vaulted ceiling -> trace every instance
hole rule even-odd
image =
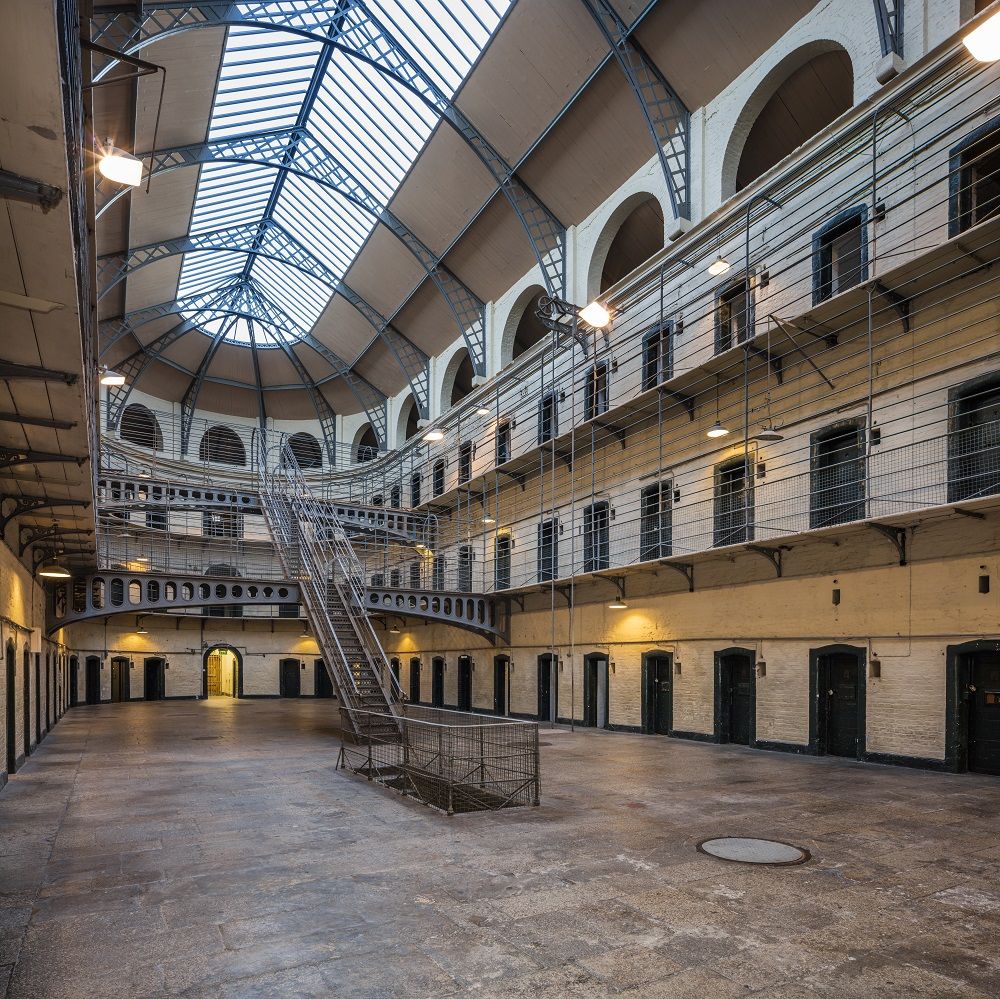
[[[203,19],[197,29],[161,31],[196,19],[165,3],[148,0],[132,10],[95,4],[91,35],[109,47],[126,47],[167,70],[94,90],[94,132],[142,155],[158,153],[148,186],[123,190],[101,179],[97,187],[97,241],[104,361],[114,367],[140,356],[138,387],[168,401],[185,399],[214,412],[314,420],[320,395],[334,412],[357,413],[372,396],[394,394],[408,384],[398,344],[418,355],[435,355],[459,336],[460,328],[435,276],[445,272],[470,300],[493,301],[536,262],[524,228],[468,134],[480,136],[563,226],[581,222],[655,152],[644,115],[583,0],[317,0],[236,5],[276,15],[297,6],[293,31]],[[690,110],[707,103],[815,4],[816,0],[661,0],[647,4],[616,0],[617,11]],[[130,68],[95,54],[92,73],[106,81]],[[127,38],[140,7],[144,36]],[[378,334],[387,324],[401,340]]]

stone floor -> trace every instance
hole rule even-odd
[[[176,994],[196,996],[636,996],[682,999],[1000,996],[1000,782],[629,735],[544,732],[543,807],[448,818],[335,770],[336,749],[328,702],[211,700],[75,708],[0,795],[0,961],[9,996],[48,999]],[[698,854],[695,843],[714,834],[749,834],[791,841],[811,850],[815,859],[800,867],[755,869]]]

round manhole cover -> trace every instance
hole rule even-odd
[[[734,862],[769,865],[792,865],[804,863],[810,859],[810,853],[805,849],[780,841],[740,837],[720,837],[705,840],[698,844],[698,850],[713,857]]]

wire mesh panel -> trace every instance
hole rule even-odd
[[[401,714],[395,717],[375,712],[354,712],[354,735],[345,724],[338,765],[450,814],[539,804],[540,792],[538,726],[534,723],[407,704],[401,707]]]

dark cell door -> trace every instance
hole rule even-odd
[[[829,755],[856,758],[860,734],[859,717],[859,690],[860,670],[858,657],[850,654],[835,654],[827,657],[826,688],[821,691],[821,699],[824,695],[827,701],[825,751]]]
[[[165,693],[165,667],[164,660],[159,658],[151,658],[144,661],[144,698],[148,701],[156,701],[164,699]]]
[[[30,704],[31,696],[30,673],[30,652],[26,649],[23,654],[23,670],[24,674],[23,691],[23,732],[24,752],[25,756],[29,755],[31,751],[30,741],[31,735],[31,713]]]
[[[13,774],[16,767],[16,653],[13,643],[9,643],[6,648],[6,769],[9,774]]]
[[[41,723],[41,704],[42,700],[41,677],[41,654],[36,652],[35,657],[35,728],[36,740],[40,740],[42,732]]]
[[[129,660],[122,657],[115,657],[111,663],[111,698],[113,702],[123,702],[130,700],[130,678],[129,674],[130,664]]]
[[[398,658],[394,658],[390,660],[390,670],[392,678],[391,700],[400,700],[402,687],[401,688],[400,674],[401,666]]]
[[[584,724],[593,727],[607,728],[609,716],[608,679],[608,658],[603,655],[588,655],[584,661]]]
[[[314,689],[315,697],[328,699],[333,697],[333,689],[332,682],[322,659],[316,659],[314,665]]]
[[[99,704],[101,699],[101,659],[96,656],[89,656],[86,660],[85,690],[86,704],[91,705]]]
[[[647,715],[646,731],[653,734],[669,734],[672,724],[672,666],[671,657],[667,655],[649,655],[646,660],[646,685],[645,692]]]
[[[976,654],[972,659],[970,674],[968,736],[968,770],[975,772],[996,775],[1000,775],[1000,654],[983,652]]]
[[[553,658],[551,654],[544,654],[538,657],[537,696],[537,715],[540,720],[555,721],[557,716],[557,688],[553,676]]]
[[[508,659],[504,656],[497,656],[494,660],[494,713],[500,716],[507,716],[507,693]]]
[[[728,721],[727,742],[748,746],[752,740],[754,700],[753,695],[753,660],[747,655],[730,655],[723,658],[723,676],[728,678]]]
[[[471,711],[472,705],[472,662],[470,656],[459,656],[458,661],[458,691],[457,706],[460,711]]]
[[[280,663],[279,684],[279,693],[282,698],[296,698],[300,696],[301,684],[300,674],[301,670],[299,659],[282,659]]]
[[[70,659],[69,682],[69,707],[75,707],[78,703],[78,660],[75,656]]]
[[[420,677],[421,665],[419,659],[413,658],[410,662],[409,686],[410,690],[409,695],[409,699],[411,703],[419,703],[421,696],[421,686]]]
[[[443,658],[434,658],[432,662],[432,706],[437,707],[444,707],[444,670],[445,664]]]

